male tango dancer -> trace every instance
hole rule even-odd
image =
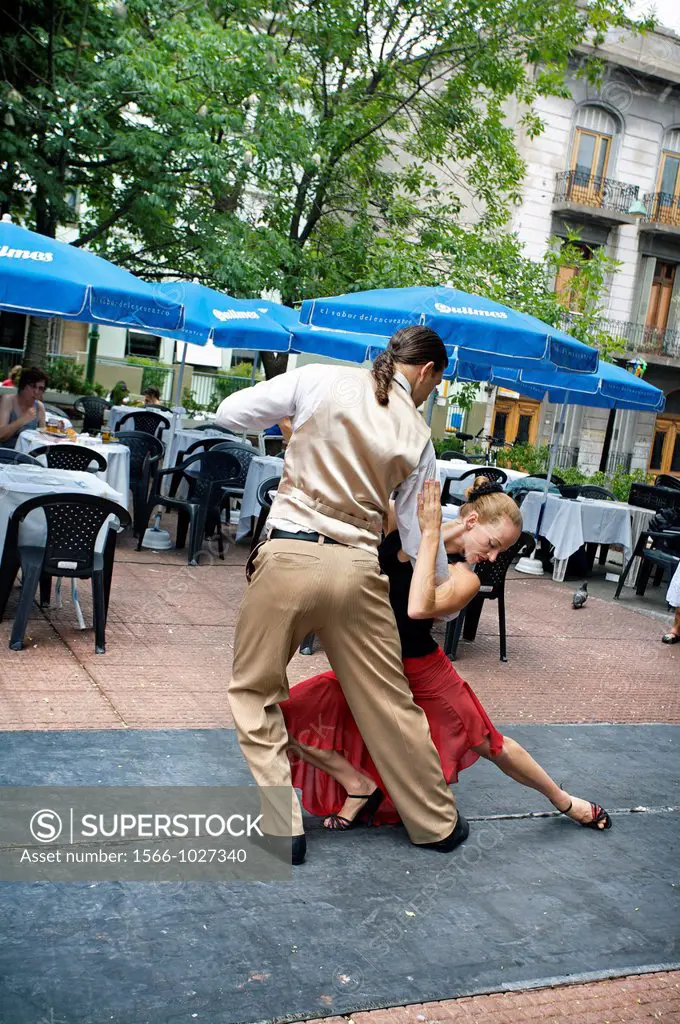
[[[287,824],[281,811],[267,831],[279,836],[292,834],[292,863],[303,863],[306,847],[301,810],[291,783],[287,733],[279,703],[289,696],[286,668],[305,635],[318,634],[373,759],[413,843],[445,852],[467,839],[469,828],[444,780],[425,715],[415,703],[402,669],[400,644],[389,600],[387,578],[379,572],[377,549],[392,493],[397,490],[395,509],[403,550],[415,559],[420,541],[416,499],[426,479],[437,475],[429,429],[416,409],[440,381],[448,360],[441,338],[427,327],[413,326],[398,330],[370,369],[311,364],[234,394],[220,403],[216,423],[233,431],[263,429],[288,417],[294,431],[286,452],[282,478],[269,515],[267,541],[257,549],[236,627],[233,673],[228,694],[241,748],[265,801],[267,787],[288,787],[292,806]],[[438,576],[448,578],[446,557],[442,544],[437,565]]]

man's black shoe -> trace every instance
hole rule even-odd
[[[297,865],[301,864],[305,861],[307,848],[306,837],[304,834],[292,837],[292,864]]]
[[[301,864],[305,861],[307,845],[305,834],[292,837],[283,837],[267,835],[260,835],[256,832],[252,832],[249,839],[262,849],[271,854],[284,863],[291,863],[295,865]]]
[[[435,842],[427,843],[418,845],[423,848],[430,848],[442,852],[450,852],[465,841],[468,838],[470,829],[468,821],[459,812],[457,822],[455,827],[451,834],[443,839]]]

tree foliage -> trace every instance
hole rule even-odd
[[[565,94],[564,73],[572,49],[588,32],[595,39],[609,26],[626,23],[622,0],[505,0],[273,0],[199,0],[191,5],[177,0],[22,0],[17,17],[6,13],[1,53],[4,121],[0,135],[0,204],[48,235],[75,218],[70,201],[76,189],[82,198],[75,245],[88,245],[146,277],[194,277],[242,296],[275,287],[289,303],[302,296],[439,277],[442,255],[459,243],[460,225],[473,217],[488,231],[504,224],[511,203],[519,196],[524,168],[503,108],[511,96],[526,110],[521,127],[531,135],[542,129],[530,105],[539,94]]]
[[[566,95],[565,73],[573,48],[586,37],[596,43],[611,26],[630,25],[621,0],[355,0],[134,0],[20,0],[16,13],[4,8],[0,59],[0,209],[46,235],[71,224],[76,245],[89,247],[146,278],[193,278],[241,297],[275,290],[285,302],[355,289],[437,283],[449,279],[463,289],[492,295],[555,323],[557,314],[544,281],[550,267],[530,264],[504,226],[520,192],[525,167],[516,149],[515,130],[535,135],[543,128],[531,105],[539,95]],[[514,128],[504,118],[510,100],[525,113]],[[46,344],[35,320],[37,346]]]

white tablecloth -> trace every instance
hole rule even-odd
[[[560,581],[564,579],[567,559],[585,543],[592,543],[623,546],[625,560],[629,559],[641,532],[654,514],[653,510],[642,509],[624,503],[595,499],[566,499],[548,494],[540,532],[555,548],[553,578]],[[543,496],[542,492],[530,492],[525,498],[521,507],[524,529],[535,533]],[[637,578],[638,565],[633,565],[626,581],[627,586],[634,586]]]
[[[107,471],[100,471],[93,475],[105,481],[110,487],[121,495],[120,501],[127,509],[129,496],[130,460],[130,450],[123,445],[114,443],[105,444],[96,438],[89,438],[83,442],[79,441],[75,442],[80,446],[90,448],[105,458],[107,462]],[[55,438],[35,430],[26,430],[21,432],[16,445],[16,449],[30,455],[32,449],[46,445],[60,443],[72,443],[59,438]],[[40,458],[43,463],[47,460]]]
[[[667,593],[667,600],[668,604],[675,608],[680,607],[680,566],[679,564],[671,580]]]
[[[442,487],[447,477],[458,481],[465,472],[475,471],[475,475],[483,470],[483,465],[474,465],[463,461],[453,460],[449,461],[443,460],[436,461]],[[474,476],[471,475],[461,482],[451,485],[450,494],[461,499],[465,497],[465,491],[474,484]],[[508,482],[527,476],[526,473],[503,467],[499,467],[506,474]]]
[[[108,425],[109,429],[115,432],[119,429],[120,420],[126,415],[130,413],[148,411],[156,413],[166,419],[169,425],[172,419],[172,414],[161,410],[153,406],[144,407],[128,406],[123,405],[121,406],[114,406],[109,410],[108,417]],[[122,428],[123,431],[134,430],[134,423],[130,419]]]
[[[236,533],[236,541],[241,539],[250,532],[252,517],[258,517],[260,510],[260,506],[257,500],[257,492],[261,483],[268,478],[273,477],[280,478],[283,470],[283,460],[273,456],[256,456],[251,460],[246,481]]]
[[[20,504],[38,495],[73,492],[103,496],[124,506],[123,496],[94,474],[76,471],[49,469],[27,465],[1,464],[0,469],[0,493],[2,497],[0,504],[0,554],[4,548],[6,533],[10,516]],[[26,519],[20,531],[19,538],[21,543],[39,545],[45,542],[46,530],[44,513],[36,509]],[[97,543],[100,548],[107,531],[104,526]]]
[[[240,441],[242,439],[234,435],[230,435],[218,430],[214,430],[178,429],[175,435],[171,446],[168,465],[173,466],[177,464],[179,453],[181,451],[186,451],[195,441],[202,441],[213,438],[219,439],[225,442],[236,440]],[[169,431],[164,431],[162,435],[163,443],[167,443],[169,436]]]

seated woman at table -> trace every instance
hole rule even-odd
[[[4,395],[0,400],[0,447],[14,448],[20,433],[26,429],[44,428],[46,421],[45,410],[41,399],[44,394],[48,380],[45,372],[35,367],[22,371],[17,382],[17,395]]]
[[[144,402],[145,406],[156,406],[161,404],[161,394],[159,389],[154,386],[148,386],[144,392]]]
[[[380,569],[389,577],[390,597],[401,641],[404,670],[416,702],[425,712],[447,783],[457,782],[459,772],[484,756],[512,779],[543,794],[559,811],[585,827],[599,830],[611,828],[611,818],[598,804],[573,796],[563,790],[517,742],[499,733],[469,685],[458,674],[432,636],[433,619],[460,612],[477,594],[481,582],[469,566],[494,559],[518,540],[522,523],[518,506],[498,485],[478,476],[456,521],[442,524],[439,482],[427,481],[419,500],[418,517],[423,535],[414,570],[401,549],[398,531],[392,527],[379,548]],[[310,813],[325,818],[324,825],[328,830],[347,831],[366,818],[378,824],[398,824],[398,812],[386,793],[335,675],[330,670],[293,686],[289,699],[279,704],[288,730],[293,787],[302,791],[302,804]],[[434,573],[441,530],[447,552],[457,558],[457,564],[449,565],[450,581],[436,586]]]

